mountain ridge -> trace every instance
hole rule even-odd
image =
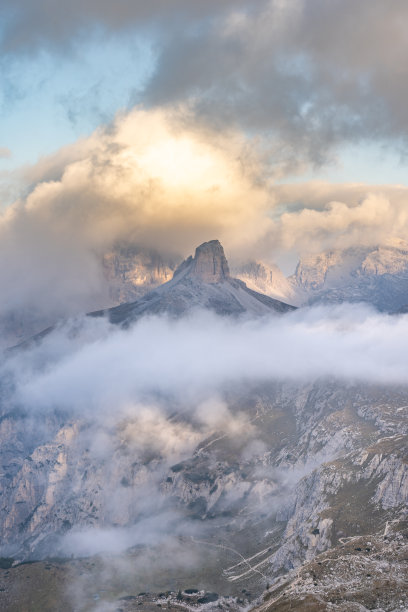
[[[352,247],[345,249],[334,249],[319,253],[304,256],[300,259],[295,272],[289,280],[293,283],[304,296],[303,303],[311,305],[319,303],[338,304],[344,302],[362,302],[369,303],[380,311],[395,312],[408,303],[408,244],[400,240],[393,240],[386,243],[370,247],[366,246]]]

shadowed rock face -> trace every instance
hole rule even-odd
[[[194,257],[190,256],[180,264],[174,273],[173,279],[185,278],[190,279],[194,282],[199,282],[207,284],[212,284],[221,283],[231,278],[228,263],[221,243],[217,240],[213,240],[204,243],[197,247],[195,253]]]

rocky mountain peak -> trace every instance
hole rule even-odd
[[[228,263],[221,243],[217,240],[211,240],[200,245],[196,249],[194,257],[190,257],[182,263],[180,267],[175,271],[175,277],[183,271],[187,277],[188,275],[208,284],[219,283],[230,278],[230,273]]]

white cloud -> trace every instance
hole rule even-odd
[[[294,250],[302,254],[336,248],[343,249],[355,246],[375,246],[385,244],[393,239],[408,239],[408,188],[404,186],[373,186],[361,184],[338,185],[320,182],[278,186],[273,188],[276,201],[280,207],[281,214],[274,222],[274,226],[265,240],[265,246],[275,244],[277,250]]]
[[[259,160],[246,146],[246,140],[237,133],[218,135],[202,129],[195,129],[185,122],[185,112],[135,111],[118,117],[115,124],[41,162],[29,172],[28,179],[35,182],[31,192],[6,210],[0,218],[0,282],[4,291],[0,315],[11,313],[17,317],[23,306],[32,313],[38,311],[47,313],[49,319],[108,305],[109,299],[101,264],[103,254],[118,241],[127,241],[168,253],[187,255],[201,242],[214,237],[222,239],[230,249],[246,249],[266,230],[261,211],[267,207],[268,195],[259,183]]]
[[[12,154],[11,150],[7,147],[0,147],[0,159],[7,159],[11,157],[12,155]]]
[[[231,385],[247,385],[267,380],[308,380],[326,376],[346,380],[396,384],[402,384],[406,381],[408,356],[405,338],[408,331],[408,318],[404,316],[384,316],[364,307],[346,306],[306,309],[281,317],[251,321],[226,320],[203,312],[175,322],[166,318],[149,318],[141,320],[128,330],[113,329],[99,340],[90,341],[75,337],[68,351],[64,340],[59,354],[52,336],[43,341],[43,348],[33,350],[31,361],[27,352],[13,357],[9,366],[18,373],[18,399],[31,410],[44,410],[58,407],[80,414],[93,414],[104,419],[114,409],[117,416],[131,413],[138,416],[138,427],[148,430],[151,416],[143,417],[146,397],[160,395],[169,398],[177,398],[178,403],[196,411],[201,402],[199,420],[208,426],[217,427],[228,421],[229,414],[225,405],[215,400],[220,390]],[[238,424],[229,426],[239,431],[240,415],[235,415]],[[160,418],[156,424],[160,430]],[[178,435],[176,426],[173,434]]]

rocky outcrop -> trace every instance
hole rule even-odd
[[[196,250],[195,255],[191,262],[191,268],[188,274],[200,280],[204,283],[219,283],[225,281],[230,277],[229,268],[224,252],[223,248],[218,240],[214,240],[201,244]]]
[[[365,535],[349,538],[327,551],[316,556],[294,571],[279,579],[265,594],[261,603],[254,608],[254,612],[285,612],[289,610],[296,612],[303,612],[307,609],[311,612],[362,612],[368,610],[380,610],[386,612],[406,611],[408,604],[408,593],[405,586],[408,578],[407,545],[408,532],[406,521],[395,520],[387,525],[387,529]]]

